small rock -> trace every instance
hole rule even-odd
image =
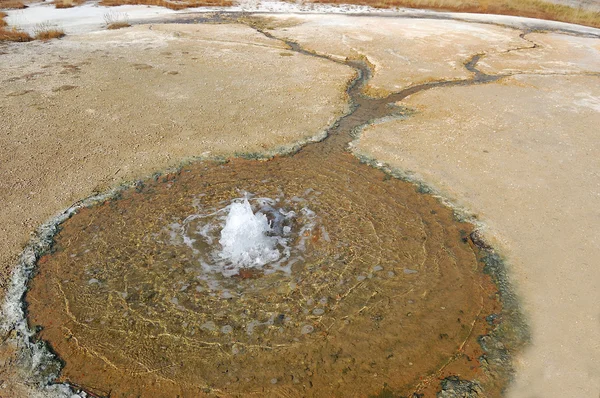
[[[200,326],[201,329],[209,331],[214,331],[216,328],[215,322],[209,321]]]
[[[230,325],[226,325],[221,328],[221,332],[224,334],[228,334],[232,332],[233,331],[233,327]]]
[[[301,329],[301,334],[308,334],[313,332],[314,331],[314,327],[311,325],[304,325]]]

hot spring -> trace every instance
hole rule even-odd
[[[59,227],[51,252],[41,257],[26,296],[29,324],[64,362],[59,379],[98,396],[289,396],[432,396],[449,385],[498,394],[508,381],[501,361],[490,360],[490,335],[502,321],[502,307],[497,287],[483,270],[479,249],[470,237],[474,226],[456,220],[453,211],[412,185],[362,163],[346,150],[356,128],[376,118],[403,117],[403,110],[394,105],[407,95],[439,85],[478,84],[494,79],[478,72],[471,80],[423,84],[379,100],[360,95],[361,83],[370,76],[367,68],[359,62],[347,61],[361,72],[348,91],[354,110],[330,130],[327,140],[306,146],[296,154],[261,161],[233,158],[223,162],[199,161],[176,172],[142,181],[114,197],[80,209]],[[474,70],[478,57],[466,66]],[[294,43],[288,43],[293,50],[303,52]]]
[[[65,362],[60,378],[100,395],[132,396],[164,396],[209,394],[280,394],[286,390],[301,395],[343,396],[380,391],[385,386],[401,391],[414,388],[456,354],[462,343],[468,342],[469,357],[476,358],[483,353],[475,339],[490,327],[483,316],[500,310],[494,286],[485,274],[469,236],[472,226],[455,221],[451,210],[440,205],[434,197],[418,193],[410,184],[391,178],[346,153],[331,155],[326,169],[307,151],[265,162],[235,159],[225,163],[200,163],[123,192],[120,197],[83,210],[65,222],[55,239],[54,252],[42,258],[27,295],[30,324],[42,326],[39,334]],[[465,372],[472,365],[461,356],[444,369]]]

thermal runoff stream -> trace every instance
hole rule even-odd
[[[79,210],[60,226],[51,251],[42,256],[26,296],[29,324],[64,363],[57,381],[67,382],[97,396],[123,397],[238,396],[432,396],[443,389],[499,394],[508,381],[507,358],[511,345],[498,331],[508,325],[495,276],[484,273],[482,242],[472,239],[473,226],[457,220],[452,210],[416,187],[359,161],[347,148],[357,127],[381,117],[404,117],[402,109],[392,105],[411,93],[437,86],[432,82],[383,99],[367,98],[359,92],[370,71],[360,62],[347,62],[360,73],[348,90],[354,111],[339,121],[323,142],[307,145],[295,154],[261,161],[238,158],[197,162],[170,174],[157,176]],[[461,82],[440,82],[436,85],[481,84],[496,78],[476,72],[472,78]],[[288,43],[294,51],[304,52],[295,45]],[[474,69],[478,58],[466,66]]]

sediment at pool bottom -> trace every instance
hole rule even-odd
[[[29,323],[65,363],[58,381],[67,381],[99,396],[323,396],[433,396],[452,380],[468,380],[491,396],[498,396],[508,381],[503,372],[494,372],[493,363],[479,360],[487,355],[478,341],[496,327],[489,316],[503,312],[497,287],[483,270],[477,246],[469,239],[473,225],[455,220],[452,210],[440,204],[434,197],[417,192],[414,186],[363,164],[349,153],[324,153],[308,148],[291,157],[278,157],[266,163],[235,158],[225,163],[199,162],[177,172],[146,181],[110,200],[79,211],[62,225],[51,253],[42,257],[26,296]],[[251,198],[269,198],[284,212],[298,215],[290,222],[292,246],[302,248],[290,256],[289,272],[242,271],[230,277],[206,268],[211,247],[201,240],[202,225],[187,225],[190,215],[208,215],[249,192]],[[315,213],[309,228],[304,228],[303,208]]]

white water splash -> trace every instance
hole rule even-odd
[[[225,225],[221,231],[220,243],[222,248],[218,255],[222,259],[240,267],[253,268],[259,268],[268,263],[279,260],[282,255],[277,245],[287,246],[287,240],[282,237],[272,236],[273,230],[266,215],[261,212],[254,213],[248,201],[245,197],[243,203],[234,203],[230,206]]]
[[[189,216],[180,224],[172,224],[168,230],[170,244],[183,243],[190,248],[205,272],[210,273],[218,272],[227,277],[237,275],[243,269],[261,270],[266,274],[281,271],[289,274],[294,263],[303,260],[302,254],[306,249],[306,241],[315,227],[318,219],[315,213],[305,206],[306,201],[301,199],[302,204],[292,200],[286,200],[281,197],[275,199],[265,198],[252,198],[248,193],[245,197],[236,199],[220,209],[203,214],[194,214]],[[179,237],[174,239],[172,234],[174,225],[181,225]],[[288,210],[294,206],[298,211]]]

